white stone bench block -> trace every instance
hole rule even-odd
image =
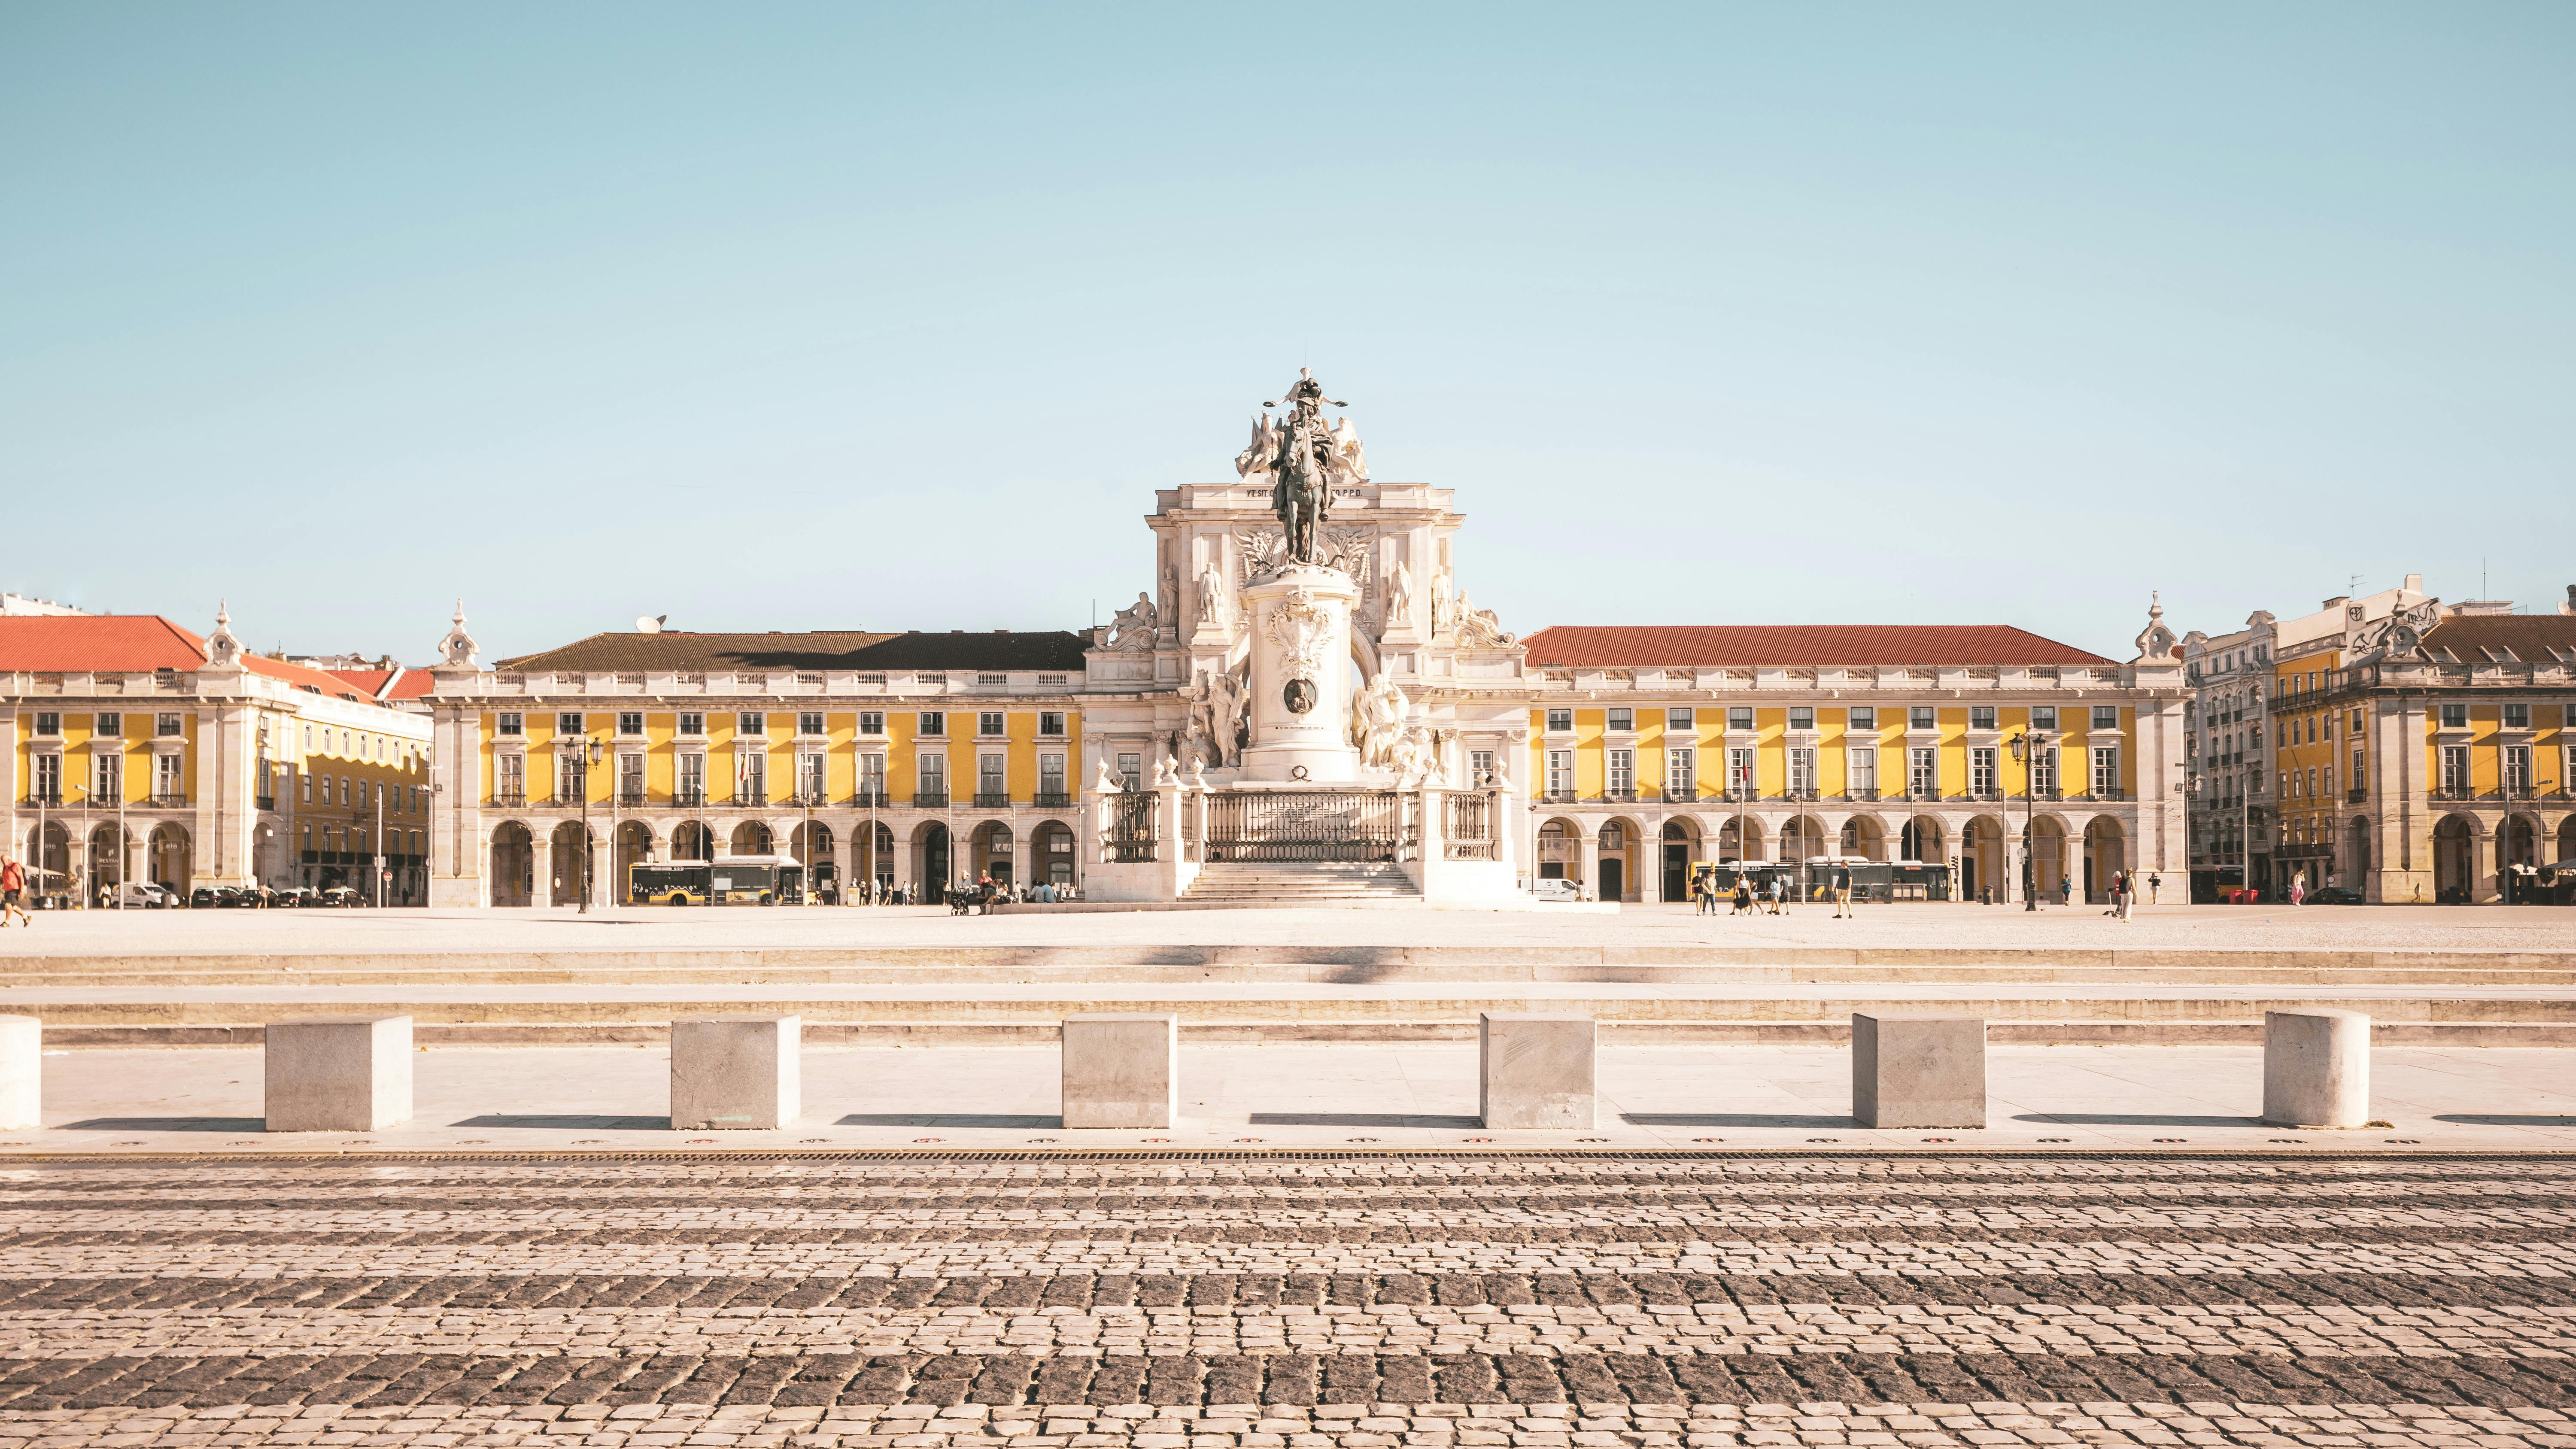
[[[1596,1126],[1596,1024],[1591,1016],[1572,1014],[1480,1012],[1480,1119],[1488,1129],[1590,1129]]]
[[[1852,1018],[1853,1116],[1863,1127],[1893,1129],[1932,1128],[1984,1128],[1987,1124],[1986,1032],[1982,1018],[1931,1013],[1855,1013]]]
[[[2268,1125],[2325,1128],[2361,1128],[2371,1123],[2369,1080],[2369,1015],[2360,1011],[2321,1008],[2265,1012],[2263,1121]]]
[[[1169,1013],[1096,1013],[1064,1018],[1061,1028],[1062,1125],[1067,1128],[1169,1128],[1177,1121],[1177,1017]]]
[[[0,1015],[0,1131],[40,1127],[41,1121],[41,1026],[39,1018],[23,1015]]]
[[[672,1022],[669,1055],[669,1117],[675,1130],[727,1129],[772,1130],[790,1126],[801,1114],[801,1017],[794,1015],[723,1014]]]
[[[374,1131],[406,1121],[412,1115],[412,1019],[408,1015],[315,1017],[267,1024],[264,1035],[264,1112],[267,1131]]]

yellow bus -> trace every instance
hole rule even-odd
[[[629,901],[633,904],[678,906],[803,904],[804,900],[804,868],[798,861],[774,856],[726,856],[715,860],[642,863],[630,867]]]

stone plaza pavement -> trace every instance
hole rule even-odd
[[[1800,903],[1781,916],[1698,916],[1686,904],[1626,906],[1613,913],[1559,914],[1544,910],[1319,909],[1056,912],[1031,907],[993,916],[954,917],[943,908],[622,909],[583,915],[570,910],[238,910],[39,913],[35,927],[0,929],[0,957],[382,951],[402,953],[1023,946],[1103,948],[1166,944],[1401,946],[2100,948],[2208,950],[2576,951],[2576,910],[2550,907],[2254,907],[2159,905],[2121,923],[2083,904],[2028,913],[2018,906],[1912,903],[1861,907],[1856,919],[1836,921],[1829,906]]]
[[[1770,1155],[1640,1151],[1374,1154],[1341,1153],[905,1153],[18,1161],[0,1177],[0,1445],[864,1445],[900,1449],[1614,1449],[1630,1446],[2236,1445],[2456,1449],[2576,1446],[2574,1156]]]

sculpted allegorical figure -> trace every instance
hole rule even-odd
[[[1414,612],[1413,580],[1409,567],[1399,559],[1389,577],[1382,634],[1411,626]]]
[[[1360,690],[1353,701],[1352,742],[1360,750],[1363,766],[1382,768],[1391,765],[1410,702],[1388,674],[1381,673]]]
[[[1107,647],[1114,650],[1147,650],[1153,647],[1159,622],[1156,606],[1146,593],[1140,592],[1135,605],[1116,613]]]
[[[1105,753],[1099,758],[1097,776],[1094,787],[1096,793],[1104,795],[1124,793],[1124,780],[1113,770],[1111,758]]]
[[[1217,562],[1213,559],[1201,570],[1197,581],[1199,614],[1202,620],[1222,630],[1231,628],[1231,600],[1225,577]]]

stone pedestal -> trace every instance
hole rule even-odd
[[[0,1132],[41,1126],[41,1026],[39,1018],[23,1015],[0,1015]]]
[[[1984,1128],[1987,1124],[1985,1025],[1982,1018],[1933,1014],[1855,1014],[1852,1019],[1853,1116],[1862,1126],[1872,1128]]]
[[[669,1062],[670,1126],[676,1130],[725,1129],[773,1130],[792,1124],[801,1112],[801,1017],[736,1013],[681,1020],[672,1023]]]
[[[1101,1013],[1067,1017],[1061,1025],[1061,1110],[1065,1128],[1169,1128],[1177,1119],[1177,1017],[1169,1013]]]
[[[2264,1089],[2262,1119],[2267,1125],[2343,1129],[2364,1127],[2370,1124],[2369,1059],[2370,1016],[2354,1011],[2322,1008],[2265,1013]]]
[[[1312,565],[1291,565],[1276,574],[1249,584],[1240,592],[1250,631],[1250,741],[1243,753],[1240,778],[1247,781],[1346,785],[1359,777],[1359,754],[1347,737],[1351,715],[1351,620],[1359,589],[1341,570]]]
[[[273,1132],[312,1131],[374,1131],[406,1121],[412,1112],[412,1018],[401,1015],[316,1017],[268,1024],[265,1029],[265,1130]]]
[[[1590,1129],[1596,1125],[1596,1025],[1586,1014],[1480,1013],[1480,1119],[1488,1129]]]

